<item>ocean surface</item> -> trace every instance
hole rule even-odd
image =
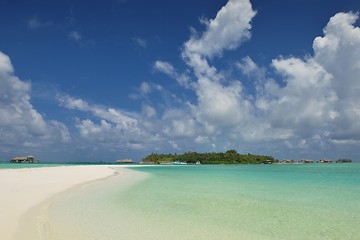
[[[0,169],[10,169],[27,168],[34,168],[45,167],[60,166],[65,164],[53,164],[39,163],[33,164],[35,163],[14,163],[4,162],[0,162]]]
[[[190,239],[203,240],[219,239],[230,240],[234,239],[245,240],[279,240],[332,239],[351,240],[360,239],[360,163],[338,164],[327,164],[261,165],[244,165],[154,166],[133,168],[131,174],[144,176],[139,180],[133,181],[127,186],[122,185],[127,178],[116,177],[72,191],[55,198],[47,212],[46,239],[107,240],[115,239],[178,240]]]

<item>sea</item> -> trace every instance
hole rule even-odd
[[[33,168],[46,167],[61,166],[65,164],[45,163],[36,163],[38,164],[30,163],[16,163],[4,162],[0,162],[0,169],[10,169],[27,168]]]
[[[187,239],[202,240],[283,240],[329,240],[333,239],[350,240],[360,239],[360,163],[328,164],[315,164],[236,165],[198,165],[129,167],[124,177],[121,172],[116,176],[69,191],[54,198],[46,210],[43,239],[106,240],[118,239],[147,240],[183,240]]]

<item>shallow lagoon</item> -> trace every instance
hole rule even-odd
[[[48,227],[50,239],[209,239],[359,239],[360,209],[360,164],[314,164],[292,165],[212,165],[190,166],[154,166],[133,168],[138,172],[143,173],[143,178],[132,181],[126,187],[122,184],[127,178],[114,178],[72,191],[54,199],[48,211]]]

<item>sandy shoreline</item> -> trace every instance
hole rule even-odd
[[[51,167],[37,168],[15,169],[0,169],[0,224],[1,228],[0,235],[0,240],[9,240],[13,238],[21,218],[28,210],[42,203],[46,200],[59,193],[81,184],[105,178],[115,174],[117,172],[109,166],[103,165],[93,165],[89,166],[71,166]]]

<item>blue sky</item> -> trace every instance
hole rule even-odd
[[[268,154],[280,159],[287,158],[301,159],[306,158],[345,158],[360,159],[360,78],[360,57],[359,1],[317,0],[272,1],[248,0],[216,1],[202,0],[194,1],[144,1],[138,0],[80,1],[20,1],[0,0],[0,11],[0,160],[6,160],[14,155],[33,154],[44,161],[111,161],[121,158],[132,158],[138,160],[152,152],[219,151],[234,149],[241,153]]]

